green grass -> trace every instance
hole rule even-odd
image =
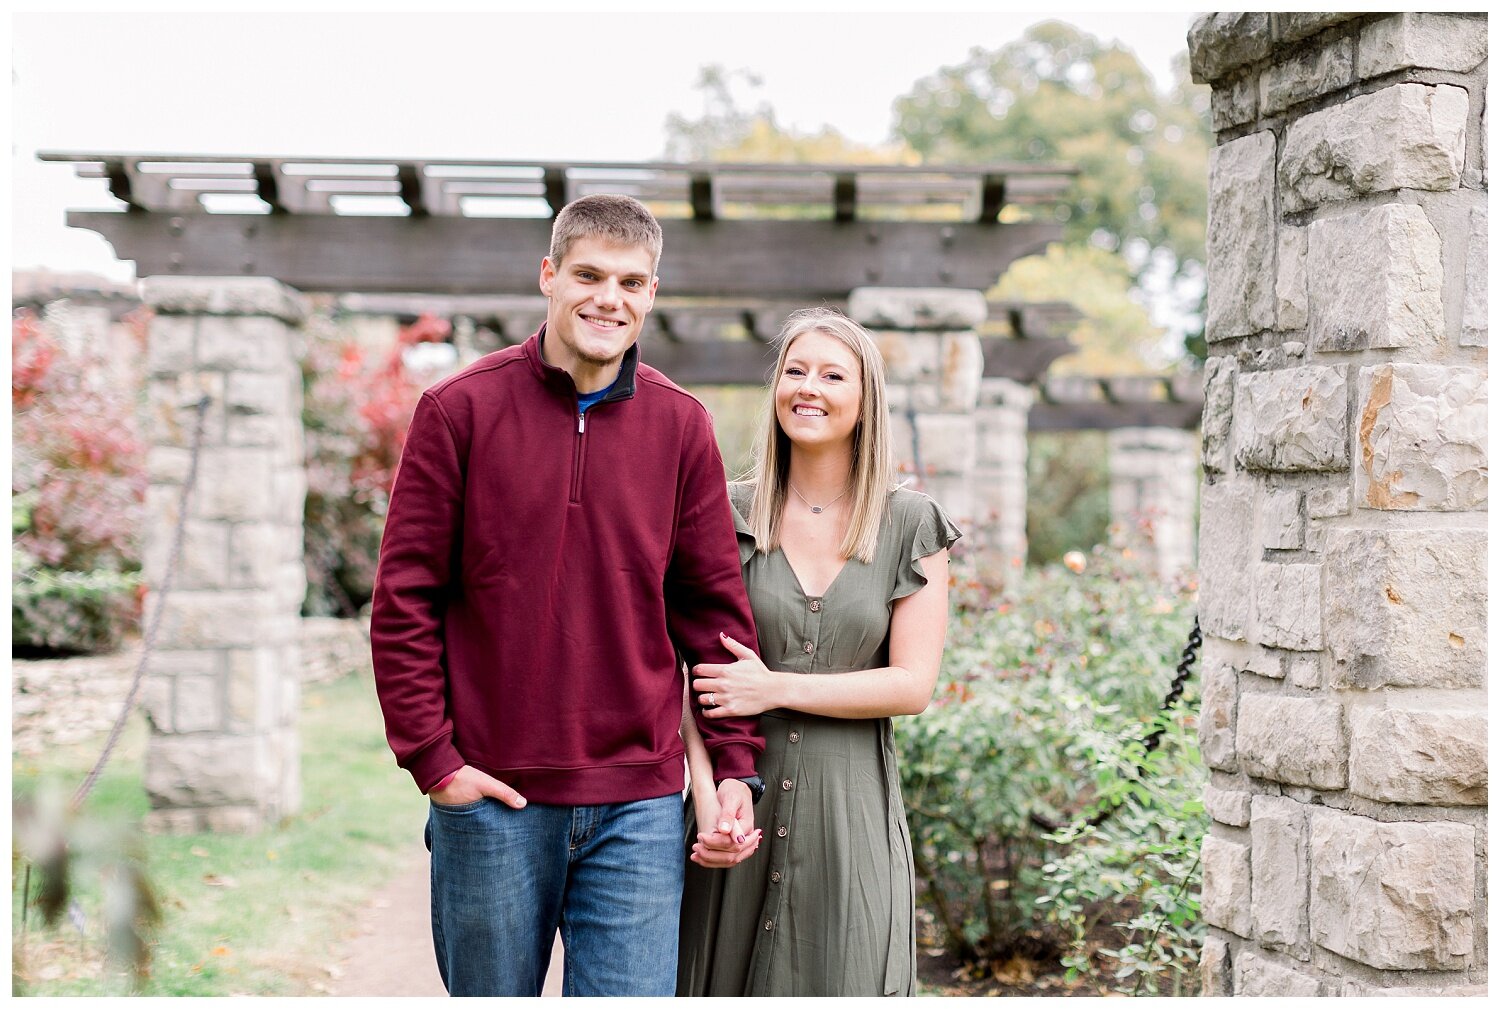
[[[152,935],[150,974],[136,991],[149,995],[313,995],[353,925],[353,911],[384,885],[416,851],[427,804],[387,750],[371,679],[357,675],[305,691],[302,710],[303,802],[299,813],[254,836],[200,834],[179,836],[139,835],[138,827],[149,807],[141,783],[146,731],[138,715],[94,791],[73,837],[78,854],[74,896],[84,916],[82,932],[65,917],[44,929],[32,907],[24,937],[21,923],[23,862],[13,856],[13,988],[16,995],[121,995],[132,992],[129,971],[106,957],[100,871],[86,857],[106,835],[127,846],[134,842],[163,916]],[[87,745],[54,749],[38,760],[13,757],[13,795],[23,799],[50,789],[70,796],[102,746],[102,739]]]

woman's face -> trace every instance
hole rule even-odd
[[[790,346],[781,374],[776,378],[775,409],[780,428],[794,444],[804,448],[830,447],[851,440],[860,415],[861,401],[861,376],[857,357],[842,341],[822,331],[812,330],[797,337]]]

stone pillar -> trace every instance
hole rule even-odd
[[[1206,399],[1204,418],[1200,614],[1206,638],[1200,736],[1212,777],[1205,802],[1215,824],[1203,847],[1203,915],[1210,928],[1201,963],[1208,995],[1468,994],[1483,990],[1487,976],[1486,555],[1487,468],[1486,151],[1487,24],[1484,14],[1205,14],[1188,38],[1195,79],[1211,83],[1216,145],[1210,163]]]
[[[1193,565],[1198,475],[1198,437],[1195,432],[1150,427],[1117,429],[1108,433],[1111,522],[1122,544],[1144,554],[1147,566],[1165,581]]]
[[[1028,413],[1036,395],[1033,388],[1007,378],[983,378],[980,384],[976,417],[977,448],[973,490],[977,524],[972,531],[973,546],[1001,569],[1021,567],[1027,555],[1026,518],[1027,499]]]
[[[270,279],[152,277],[143,283],[144,296],[156,313],[149,335],[149,470],[147,547],[144,564],[150,614],[165,571],[193,437],[197,400],[207,394],[206,428],[182,548],[142,700],[150,725],[145,781],[153,808],[147,825],[162,831],[252,831],[295,812],[300,803],[299,749],[296,722],[299,697],[299,612],[306,591],[302,531],[306,484],[296,326],[304,315],[298,294]]]
[[[847,314],[872,332],[885,361],[893,446],[898,463],[905,472],[916,475],[915,485],[936,499],[967,534],[974,531],[974,475],[977,445],[975,413],[983,367],[983,356],[976,328],[988,317],[983,292],[970,290],[863,288],[850,292]]]

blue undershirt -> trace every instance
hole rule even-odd
[[[593,406],[600,402],[613,388],[613,383],[610,385],[598,391],[586,394],[582,393],[578,393],[578,410],[581,415]]]

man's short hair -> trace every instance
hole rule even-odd
[[[653,276],[659,263],[662,247],[662,231],[660,225],[644,204],[629,196],[610,194],[594,194],[572,201],[558,213],[552,228],[549,256],[554,268],[558,268],[575,240],[586,237],[603,238],[627,246],[646,248],[651,253]]]

